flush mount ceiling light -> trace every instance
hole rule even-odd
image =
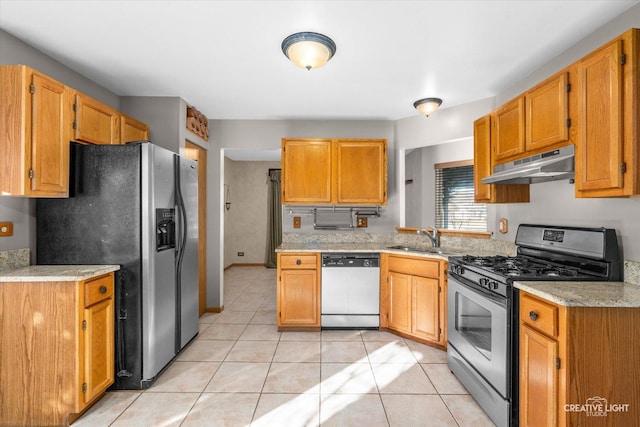
[[[438,98],[424,98],[414,102],[413,106],[422,114],[428,117],[432,113],[437,110],[442,103],[442,99]]]
[[[322,34],[311,32],[301,32],[290,35],[283,40],[281,47],[284,54],[297,66],[309,70],[322,67],[325,64],[332,58],[336,51],[336,45],[332,39]]]

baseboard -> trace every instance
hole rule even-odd
[[[222,307],[207,307],[205,310],[205,312],[216,313],[220,313],[224,310],[224,306],[220,306]]]
[[[265,267],[266,269],[266,263],[233,263],[223,269],[226,270],[232,267]]]

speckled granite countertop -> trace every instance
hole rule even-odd
[[[0,282],[35,282],[58,281],[80,281],[121,269],[119,265],[32,265],[15,269],[0,271]]]
[[[391,249],[390,246],[400,246],[404,244],[393,242],[354,242],[344,243],[322,242],[283,242],[276,250],[276,252],[298,252],[349,253],[353,252],[372,253],[385,253],[421,257],[433,259],[448,260],[449,256],[473,255],[482,256],[496,255],[496,251],[472,249],[466,249],[447,247],[439,247],[438,249],[442,253],[426,252],[431,248],[427,245],[421,244],[408,244],[406,246],[415,247],[426,251],[424,252],[420,251],[396,249]]]
[[[539,297],[567,307],[633,307],[640,308],[640,286],[623,282],[580,282],[534,281],[520,282],[516,281],[513,286]]]
[[[378,242],[366,243],[361,242],[357,243],[323,243],[316,242],[302,243],[284,242],[275,250],[278,252],[311,252],[334,253],[382,253],[380,252],[408,255],[435,259],[448,260],[448,256],[457,255],[461,254],[444,248],[438,248],[444,252],[440,254],[431,252],[409,251],[398,249],[389,249],[388,246],[398,245],[393,243],[382,243]],[[429,249],[425,245],[425,250]]]

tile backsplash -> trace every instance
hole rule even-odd
[[[30,265],[30,250],[27,248],[23,249],[0,251],[0,271],[28,266]]]

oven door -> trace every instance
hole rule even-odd
[[[504,297],[491,293],[471,284],[466,284],[466,280],[450,272],[448,283],[448,327],[447,338],[449,343],[466,361],[473,368],[505,398],[510,398],[510,385],[509,380],[510,365],[508,360],[509,348],[511,344],[510,331],[510,316],[508,300]]]

